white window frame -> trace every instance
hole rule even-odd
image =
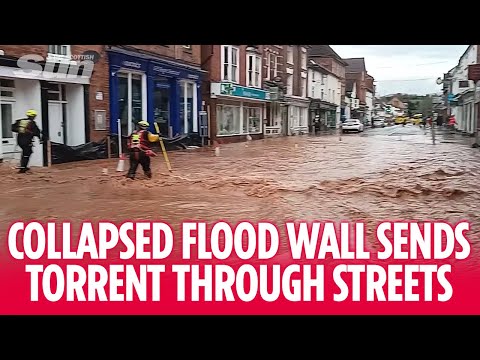
[[[292,65],[294,64],[293,55],[293,46],[289,45],[287,45],[287,63]]]
[[[306,50],[305,48],[301,48],[301,67],[303,70],[307,70],[307,55]]]
[[[261,107],[247,106],[242,106],[244,113],[246,109],[248,113],[249,108],[250,109],[255,109],[259,111],[259,117],[260,121],[259,124],[259,128],[256,132],[252,132],[250,129],[249,118],[244,116],[241,117],[240,131],[242,135],[249,134],[259,134],[263,132],[262,125],[262,116],[263,110]],[[245,122],[247,126],[246,125],[247,131],[243,132],[243,122]]]
[[[182,45],[182,47],[186,49],[191,50],[191,45]]]
[[[293,95],[293,75],[291,74],[287,74],[287,95]],[[290,83],[291,81],[291,85]]]
[[[274,78],[278,76],[278,72],[279,58],[281,57],[277,56],[274,56]]]
[[[70,61],[71,59],[71,45],[48,45],[48,48],[47,61],[54,61],[52,62],[59,61]],[[59,54],[56,50],[58,49],[54,49],[54,52],[51,52],[51,47],[60,47],[65,47],[65,54]]]
[[[15,120],[15,107],[16,103],[15,82],[13,87],[0,87],[0,95],[2,91],[8,91],[12,93],[12,96],[0,96],[0,108],[3,104],[7,105],[11,105],[12,109],[12,125]],[[6,139],[7,143],[5,144],[0,144],[0,146],[7,145],[14,145],[15,137],[12,131],[12,137],[5,138],[1,128],[2,120],[3,122],[2,116],[0,111],[0,140],[5,141]],[[12,79],[0,78],[0,80],[10,80],[15,81]]]
[[[262,62],[261,56],[256,54],[247,54],[246,57],[246,87],[261,88],[262,84],[261,76]],[[250,58],[252,58],[252,69],[249,68],[250,64]],[[252,83],[249,82],[249,77],[250,73],[251,75]],[[258,67],[258,73],[256,70]]]
[[[266,66],[267,70],[266,76],[266,80],[270,80],[271,76],[271,59],[273,55],[272,53],[268,52],[266,58],[266,62],[267,62]]]
[[[234,83],[239,83],[239,63],[240,53],[239,48],[231,45],[221,45],[221,77],[222,81],[228,81]],[[234,72],[236,80],[233,80],[232,72],[233,66],[233,52],[234,48],[236,51],[236,67]],[[225,48],[228,49],[227,53],[228,59],[225,59]],[[225,64],[227,64],[227,70],[228,74],[225,74]]]
[[[239,119],[239,126],[238,133],[220,134],[219,133],[219,126],[220,124],[218,120],[216,125],[217,129],[216,128],[217,137],[232,136],[237,136],[242,134],[243,130],[243,106],[233,105],[217,104],[216,109],[217,113],[216,114],[218,118],[218,114],[220,108],[221,109],[222,115],[222,122],[223,120],[223,113],[224,107],[229,107],[236,108],[238,109]]]
[[[301,96],[303,97],[307,97],[307,79],[305,78],[301,78]]]
[[[140,75],[142,83],[142,118],[147,121],[147,83],[146,74],[142,72],[131,71],[122,69],[118,73],[118,75],[123,75],[120,77],[125,77],[126,74],[127,82],[127,91],[128,105],[127,103],[128,109],[128,134],[132,133],[134,129],[133,121],[132,116],[133,112],[132,101],[132,75]]]
[[[183,85],[183,99],[184,99],[183,103],[184,125],[184,134],[193,133],[198,133],[198,115],[197,110],[198,106],[197,101],[197,86],[196,82],[187,80],[182,80],[180,81]],[[187,93],[188,95],[187,86],[190,85],[193,87],[192,100],[192,119],[193,129],[188,129],[188,102],[184,100],[187,99]],[[142,104],[143,106],[143,99]]]

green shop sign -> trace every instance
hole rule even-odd
[[[265,100],[269,100],[269,95],[267,91],[259,89],[245,87],[230,83],[221,83],[220,94],[225,95],[234,96],[252,99]]]

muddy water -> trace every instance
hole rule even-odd
[[[415,127],[399,127],[369,130],[360,135],[307,136],[259,140],[248,143],[221,145],[220,156],[215,156],[211,149],[169,153],[174,172],[168,173],[161,155],[153,159],[154,179],[144,179],[140,170],[137,181],[128,180],[116,171],[117,159],[58,165],[49,168],[34,169],[31,175],[19,175],[7,164],[0,165],[0,231],[5,234],[10,222],[17,219],[58,220],[68,219],[72,221],[108,219],[118,221],[129,219],[165,220],[175,225],[186,219],[213,221],[221,219],[233,222],[244,220],[271,220],[280,224],[286,220],[300,219],[311,220],[361,220],[367,223],[369,232],[373,230],[378,221],[389,219],[431,220],[440,219],[454,222],[464,219],[472,221],[472,238],[479,236],[480,214],[479,209],[480,191],[478,180],[480,172],[480,152],[452,135],[437,133],[435,146],[429,134]]]

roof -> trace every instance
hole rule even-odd
[[[346,72],[349,73],[357,73],[366,72],[365,62],[364,58],[351,58],[347,59],[343,59],[347,63]]]
[[[347,65],[348,64],[328,45],[310,45],[310,49],[308,49],[308,55],[314,57],[331,57],[345,65]]]
[[[338,76],[327,68],[322,65],[317,63],[313,60],[310,59],[307,64],[308,68],[312,68],[318,70],[323,73],[328,74],[330,74],[336,77]]]

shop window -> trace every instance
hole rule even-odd
[[[239,66],[238,68],[239,60],[239,53],[238,48],[234,47],[230,45],[222,45],[222,65],[223,63],[222,70],[222,81],[230,81],[238,84],[239,74]]]
[[[241,130],[240,125],[240,107],[236,106],[217,105],[216,113],[217,123],[217,136],[234,135],[239,135]]]
[[[1,133],[0,139],[13,139],[13,134],[11,130],[11,126],[14,120],[13,118],[15,99],[15,85],[14,80],[8,79],[0,79],[0,115]]]
[[[121,129],[122,135],[130,134],[135,128],[137,123],[143,119],[144,105],[145,100],[143,94],[145,80],[143,75],[131,73],[118,73],[118,97],[117,99],[119,107],[119,116],[121,124]]]
[[[247,57],[247,72],[246,76],[247,76],[246,82],[247,86],[252,87],[260,87],[261,85],[260,77],[261,61],[261,57],[257,55],[248,54]]]
[[[170,129],[170,86],[168,80],[165,78],[158,78],[155,80],[153,100],[154,104],[154,121],[159,124],[159,129],[162,135],[170,137],[172,136]]]
[[[261,108],[255,107],[244,107],[243,124],[242,128],[244,134],[262,133],[261,122]]]

